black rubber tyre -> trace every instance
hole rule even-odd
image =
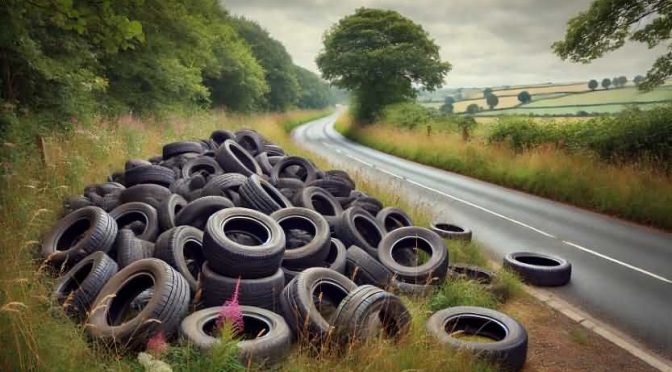
[[[504,257],[503,266],[513,271],[519,275],[524,282],[537,286],[561,286],[565,285],[570,281],[572,268],[570,263],[565,259],[555,256],[531,252],[515,252],[509,254]]]
[[[265,152],[261,152],[255,156],[255,159],[259,165],[261,170],[264,175],[270,176],[272,171],[273,166],[270,162],[268,158],[268,154]]]
[[[333,196],[338,197],[348,197],[353,189],[351,184],[344,180],[339,178],[325,178],[323,179],[317,179],[307,184],[306,186],[313,186],[322,188]]]
[[[216,130],[211,133],[210,138],[219,146],[227,140],[235,140],[235,136],[232,132],[225,130]]]
[[[209,179],[202,191],[202,196],[223,196],[232,199],[232,192],[237,194],[240,186],[246,182],[248,177],[237,173],[228,173],[221,175],[215,176]]]
[[[292,334],[284,318],[280,315],[264,309],[252,306],[241,306],[243,321],[243,334],[238,336],[244,338],[237,343],[240,362],[247,366],[250,361],[263,366],[272,366],[282,361],[290,353]],[[217,306],[197,311],[186,317],[181,323],[180,332],[182,337],[202,351],[208,350],[221,341],[215,332],[221,307]]]
[[[282,291],[285,285],[285,279],[282,270],[277,269],[275,273],[267,277],[263,277],[251,279],[240,279],[239,294],[238,300],[241,305],[255,306],[267,309],[278,313],[280,309],[279,299]],[[201,280],[202,298],[203,302],[206,307],[223,305],[225,301],[230,300],[234,293],[238,281],[238,277],[229,277],[218,274],[211,269],[209,263],[206,262],[203,266],[201,274]]]
[[[214,176],[219,175],[223,173],[223,171],[217,162],[213,158],[205,156],[201,156],[190,160],[181,168],[181,174],[183,178],[189,178],[193,175],[197,173],[203,174],[207,176]]]
[[[457,306],[438,311],[429,318],[426,326],[429,333],[441,343],[457,349],[466,350],[499,364],[500,368],[504,370],[517,371],[523,368],[526,360],[528,339],[527,332],[521,324],[509,316],[491,309],[467,306]],[[458,333],[462,334],[483,336],[496,341],[493,342],[482,342],[464,341],[451,335]]]
[[[154,252],[154,257],[161,259],[180,272],[188,283],[193,295],[197,291],[199,278],[201,270],[205,261],[205,257],[203,253],[203,232],[195,227],[189,226],[179,226],[163,232],[157,239]]]
[[[118,230],[114,218],[99,207],[90,206],[79,209],[67,215],[56,223],[52,230],[43,239],[41,250],[42,257],[49,263],[55,266],[69,267],[75,264],[88,255],[96,251],[108,252],[113,246]]]
[[[283,156],[285,155],[285,151],[279,146],[271,144],[267,144],[265,145],[264,146],[264,151],[267,152],[269,157],[272,156]]]
[[[306,183],[311,182],[316,179],[316,170],[313,164],[305,158],[294,156],[290,156],[282,159],[274,165],[271,174],[271,182],[275,184],[282,178],[297,178]],[[287,174],[286,169],[293,166],[297,166],[301,170],[300,175],[296,174]]]
[[[252,175],[239,189],[240,196],[246,205],[254,209],[267,214],[270,214],[280,209],[292,207],[291,202],[270,183],[256,175]]]
[[[334,320],[339,336],[346,340],[356,339],[362,341],[382,336],[398,340],[408,332],[412,321],[410,313],[399,297],[372,285],[362,285],[348,294],[338,307]]]
[[[344,298],[358,286],[343,275],[327,268],[309,268],[297,275],[284,289],[280,300],[284,318],[296,336],[311,339],[319,342],[323,342],[330,338],[334,330],[334,316],[338,307]]]
[[[235,141],[239,144],[244,148],[253,156],[255,156],[264,151],[264,147],[262,139],[260,135],[256,132],[252,130],[247,129],[243,129],[235,132]]]
[[[127,227],[133,230],[138,238],[150,242],[154,242],[159,232],[158,219],[158,215],[156,209],[149,204],[138,202],[132,202],[123,204],[111,211],[109,215],[116,220],[119,230]]]
[[[173,193],[166,187],[153,184],[140,184],[128,188],[122,191],[119,196],[119,202],[122,204],[133,202],[142,202],[150,205],[155,208],[158,208],[162,201],[169,197]]]
[[[102,197],[97,205],[107,212],[108,212],[119,206],[121,204],[119,200],[119,194],[120,192],[116,193],[111,193],[107,194]]]
[[[346,275],[352,280],[359,285],[370,284],[386,290],[393,279],[393,273],[378,261],[363,250],[356,246],[350,246],[346,252]]]
[[[124,168],[125,171],[141,166],[146,166],[151,165],[153,164],[149,161],[142,159],[130,159],[126,161]]]
[[[443,282],[446,276],[449,262],[449,254],[444,240],[431,230],[419,227],[402,227],[387,234],[380,243],[378,253],[380,262],[393,272],[399,280],[417,284],[434,284]],[[419,263],[420,257],[417,250],[425,252],[430,257],[423,263]]]
[[[327,170],[324,175],[323,179],[338,179],[342,181],[347,182],[350,186],[353,191],[356,187],[356,185],[354,181],[346,171],[340,170]]]
[[[52,300],[63,308],[64,312],[70,317],[74,318],[80,321],[85,319],[90,308],[97,295],[105,284],[118,270],[117,263],[108,256],[103,251],[97,251],[87,256],[74,266],[69,271],[59,278],[55,285],[52,295]]]
[[[211,215],[220,210],[228,208],[233,208],[234,204],[227,198],[219,196],[206,196],[197,199],[189,203],[176,215],[175,220],[176,226],[189,225],[199,229],[203,229],[208,220]]]
[[[350,203],[348,207],[356,207],[354,206],[360,207],[368,212],[373,216],[376,216],[384,207],[382,203],[377,199],[373,197],[367,196],[357,198]]]
[[[278,180],[277,184],[274,185],[288,200],[293,201],[297,196],[304,188],[304,184],[301,180],[289,178],[282,178]]]
[[[65,215],[79,209],[89,206],[93,206],[93,202],[88,198],[82,195],[77,196],[72,196],[65,199],[63,203],[63,211]]]
[[[452,224],[436,222],[431,224],[430,229],[436,233],[440,236],[445,239],[452,240],[460,240],[468,242],[472,240],[472,231],[467,228]]]
[[[163,261],[153,258],[147,258],[133,263],[120,271],[111,278],[101,290],[94,303],[86,325],[87,332],[91,338],[108,345],[115,344],[124,349],[136,350],[145,348],[148,340],[159,332],[163,332],[168,340],[176,332],[182,319],[186,316],[190,299],[189,285],[179,273]],[[151,298],[141,311],[128,319],[131,314],[130,304],[140,294],[151,287]]]
[[[347,254],[345,246],[337,239],[331,237],[328,255],[323,262],[316,267],[323,267],[328,268],[342,274],[346,274],[346,254]],[[285,275],[285,280],[287,284],[297,275],[302,271],[309,267],[295,268],[288,268],[283,265],[282,269]]]
[[[156,165],[162,162],[163,161],[163,157],[160,155],[156,155],[158,156],[149,157],[151,158],[147,159],[151,164],[155,164]]]
[[[123,228],[119,231],[115,245],[115,252],[116,260],[120,268],[124,268],[134,262],[142,259],[154,257],[154,244],[137,238],[132,230]]]
[[[300,191],[293,200],[295,204],[315,211],[328,218],[334,219],[340,216],[344,212],[339,202],[327,191],[319,187],[313,186],[309,186]]]
[[[190,153],[202,154],[203,148],[200,143],[193,141],[181,141],[179,142],[175,142],[164,145],[162,151],[163,155],[163,159],[166,160],[181,154]]]
[[[272,213],[271,217],[276,220],[283,230],[285,234],[286,245],[282,262],[283,266],[290,268],[296,268],[316,266],[321,265],[325,260],[329,252],[331,243],[330,230],[327,222],[324,217],[312,210],[304,208],[285,208]]]
[[[176,226],[175,221],[176,214],[178,214],[188,203],[181,195],[177,194],[173,194],[167,198],[160,203],[157,209],[157,214],[159,225],[161,231],[165,231],[170,229]]]
[[[357,207],[351,207],[344,211],[334,222],[334,235],[343,242],[346,247],[355,245],[363,249],[373,257],[378,259],[378,247],[385,233],[373,216],[361,208]]]
[[[285,249],[285,236],[281,227],[274,219],[260,212],[243,208],[228,208],[217,212],[211,216],[206,225],[203,240],[204,252],[210,267],[219,274],[235,278],[239,277],[252,279],[271,276],[279,269]]]
[[[398,208],[392,207],[383,208],[376,216],[376,219],[386,232],[389,232],[402,227],[413,226],[413,222],[411,218],[402,210]]]
[[[215,158],[221,167],[226,172],[239,173],[249,177],[254,174],[261,175],[261,170],[255,159],[250,153],[237,143],[231,140],[227,140],[216,150]]]
[[[484,284],[490,284],[494,282],[495,273],[489,270],[476,266],[472,265],[460,264],[453,264],[449,265],[448,274],[453,277],[464,278],[478,282]]]
[[[146,165],[133,168],[126,171],[124,175],[125,185],[128,186],[133,186],[139,184],[155,184],[167,187],[176,180],[175,172],[172,169],[157,165]]]
[[[427,296],[436,290],[439,289],[439,285],[422,284],[410,283],[403,282],[395,279],[391,285],[391,289],[393,289],[395,293],[400,293],[409,296],[422,297]]]

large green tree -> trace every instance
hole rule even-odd
[[[672,37],[672,2],[668,0],[595,0],[587,11],[582,12],[568,21],[568,28],[564,39],[553,44],[554,52],[564,59],[569,59],[575,62],[588,63],[610,51],[617,49],[624,45],[627,40],[631,40],[646,43],[650,49],[666,41],[669,50],[657,59],[647,74],[646,79],[639,85],[640,89],[648,90],[663,83],[667,77],[672,76],[672,43],[668,42]]]
[[[266,93],[266,102],[267,108],[276,111],[284,111],[294,105],[298,99],[300,87],[296,77],[293,63],[291,58],[282,44],[270,36],[268,32],[255,22],[242,18],[235,18],[232,20],[235,28],[251,47],[255,57],[264,68],[266,75],[266,81],[270,90]]]
[[[324,34],[324,49],[318,56],[316,62],[324,77],[337,86],[350,90],[353,94],[355,101],[354,113],[357,119],[364,122],[370,122],[376,119],[382,108],[386,105],[414,98],[417,93],[416,86],[431,91],[441,86],[445,76],[452,66],[448,63],[441,61],[438,47],[422,27],[394,11],[364,8],[360,8],[353,14],[343,18]]]
[[[334,103],[334,98],[333,93],[329,85],[313,72],[299,66],[294,66],[295,73],[300,89],[297,103],[296,103],[299,108],[306,108],[315,109],[324,108]]]

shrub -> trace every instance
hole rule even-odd
[[[413,102],[403,102],[401,103],[393,104],[385,107],[382,112],[381,116],[381,120],[387,123],[406,128],[412,129],[420,125],[427,125],[435,116],[434,111],[430,109]]]

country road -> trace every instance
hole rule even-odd
[[[573,266],[572,280],[568,286],[551,289],[554,294],[646,344],[652,349],[668,357],[672,356],[672,234],[640,226],[545,199],[394,157],[349,141],[333,129],[338,113],[306,124],[294,130],[294,138],[299,145],[339,164],[346,164],[361,169],[378,182],[392,186],[411,200],[426,205],[436,216],[472,229],[476,240],[486,248],[490,256],[499,260],[507,253],[515,251],[532,251],[559,255],[569,260]]]

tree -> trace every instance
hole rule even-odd
[[[300,87],[297,105],[300,108],[318,109],[326,107],[334,103],[334,98],[332,91],[327,83],[321,79],[314,73],[308,70],[298,66],[294,66],[295,73]]]
[[[487,99],[488,96],[492,94],[493,91],[492,88],[485,88],[483,91],[483,97]]]
[[[593,90],[594,91],[597,87],[598,89],[599,84],[597,80],[593,79],[591,79],[588,84],[589,89]]]
[[[498,105],[499,101],[498,97],[494,94],[489,94],[486,98],[486,102],[490,109],[491,110],[492,110]]]
[[[641,82],[645,80],[644,76],[640,75],[638,75],[633,78],[634,85],[639,86]]]
[[[619,77],[618,78],[619,86],[624,87],[627,83],[628,80],[626,76],[621,76]]]
[[[474,114],[479,112],[480,111],[480,107],[477,104],[473,103],[469,105],[468,105],[466,109],[466,112],[469,114]]]
[[[611,79],[607,78],[604,78],[601,84],[604,89],[609,89],[612,83]]]
[[[452,114],[454,111],[454,104],[446,101],[440,108],[440,112],[445,115]]]
[[[267,31],[255,22],[241,17],[232,19],[232,24],[243,39],[245,39],[250,46],[254,55],[266,72],[266,79],[269,89],[266,95],[266,108],[276,111],[285,111],[297,102],[300,88],[296,77],[293,63],[290,56],[282,44],[270,36]]]
[[[358,8],[356,12],[343,18],[324,35],[324,49],[318,56],[316,62],[324,77],[335,85],[352,91],[355,102],[354,112],[357,120],[365,122],[372,122],[384,106],[414,98],[417,93],[416,87],[421,86],[424,90],[432,91],[441,86],[445,76],[451,68],[450,63],[440,61],[439,48],[422,27],[394,11],[376,9]]]
[[[444,100],[444,103],[447,104],[453,104],[455,103],[455,99],[451,96],[446,96]]]
[[[646,43],[648,47],[652,48],[671,39],[672,31],[672,7],[669,0],[595,0],[587,11],[582,12],[568,21],[568,26],[564,39],[553,44],[553,51],[563,59],[569,59],[575,62],[588,63],[593,60],[602,57],[605,53],[620,48],[628,40]],[[639,85],[640,89],[649,90],[656,86],[663,84],[666,78],[672,76],[672,42],[668,46],[668,52],[659,57],[648,72],[645,80]],[[645,25],[640,26],[643,21]]]
[[[518,95],[517,97],[520,103],[521,102],[523,104],[530,102],[532,98],[529,92],[527,91],[521,91]]]
[[[615,77],[611,79],[611,85],[615,88],[620,87],[620,82],[618,78],[616,77]]]

